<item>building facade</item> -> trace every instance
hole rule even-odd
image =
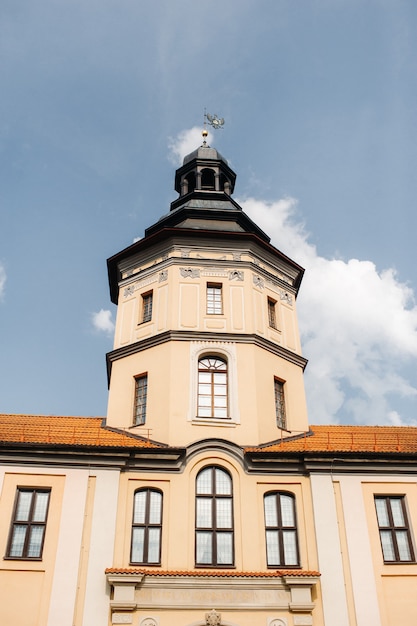
[[[22,626],[90,626],[120,624],[139,626],[389,626],[399,623],[417,623],[417,606],[412,595],[417,583],[416,549],[413,529],[417,528],[417,491],[416,474],[417,428],[309,426],[303,382],[306,361],[301,352],[295,304],[304,269],[271,245],[270,240],[232,198],[236,177],[225,159],[205,142],[176,171],[175,188],[178,194],[168,213],[145,231],[145,237],[108,260],[110,295],[117,308],[114,348],[107,356],[109,395],[107,419],[0,415],[0,550],[4,556],[0,570],[0,623]]]

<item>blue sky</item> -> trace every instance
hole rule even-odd
[[[417,5],[414,0],[231,0],[200,3],[183,0],[2,0],[0,11],[0,412],[76,415],[105,415],[107,400],[105,353],[112,349],[111,326],[115,311],[109,301],[106,259],[128,245],[165,212],[176,195],[173,186],[177,155],[198,146],[204,108],[226,118],[225,128],[210,139],[238,173],[235,196],[272,238],[274,244],[307,268],[298,304],[304,354],[310,360],[305,377],[311,422],[417,424],[417,275],[415,235],[417,226]]]

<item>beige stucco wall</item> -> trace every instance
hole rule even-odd
[[[51,492],[42,556],[41,560],[3,559],[0,568],[0,624],[11,624],[15,626],[54,626],[58,623],[62,626],[86,626],[96,622],[107,623],[109,609],[105,583],[104,570],[112,562],[115,520],[119,475],[118,471],[62,468],[58,469],[26,466],[9,467],[0,470],[0,554],[5,556],[17,487],[50,488]]]
[[[308,570],[317,570],[317,560],[309,480],[305,477],[269,476],[255,476],[246,474],[240,463],[226,453],[213,450],[198,454],[190,460],[183,473],[171,475],[158,471],[137,473],[133,472],[121,475],[114,559],[113,567],[127,567],[129,563],[134,491],[142,487],[151,487],[159,489],[163,492],[163,526],[161,570],[194,570],[195,484],[197,473],[207,465],[217,465],[225,469],[230,473],[233,483],[236,571],[267,571],[263,503],[263,495],[270,490],[284,490],[295,494],[299,533],[298,537],[302,568]]]
[[[390,476],[352,475],[339,475],[335,472],[330,475],[312,475],[311,480],[319,565],[323,598],[325,624],[336,622],[341,626],[394,626],[398,624],[417,623],[417,606],[415,600],[415,593],[417,582],[417,567],[415,563],[384,565],[374,501],[374,495],[405,495],[408,509],[408,519],[411,530],[417,528],[417,484],[415,478],[394,474]]]
[[[238,572],[267,572],[263,499],[264,494],[272,490],[281,490],[293,493],[296,499],[296,507],[300,560],[302,570],[318,570],[318,565],[309,479],[305,477],[248,475],[237,460],[226,453],[215,450],[208,450],[192,456],[183,473],[170,475],[159,471],[123,474],[121,477],[113,568],[129,568],[134,491],[147,486],[163,492],[163,511],[161,564],[154,570],[192,572],[195,568],[194,530],[195,526],[195,486],[197,473],[208,465],[219,465],[230,473],[233,483],[233,497],[235,565],[232,569]],[[299,624],[323,624],[319,582],[302,584],[302,579],[297,579],[295,589],[276,580],[258,578],[252,581],[241,579],[223,579],[194,580],[147,578],[146,582],[128,590],[129,575],[123,584],[116,587],[113,610],[117,619],[122,619],[117,603],[121,601],[126,606],[132,623],[139,623],[146,618],[153,619],[161,626],[204,623],[205,612],[215,608],[222,614],[222,624],[268,624],[275,619],[285,619],[288,626]],[[289,607],[304,602],[306,606],[293,611]],[[131,609],[131,603],[138,605],[136,609]]]
[[[132,429],[138,433],[174,446],[183,446],[200,439],[216,437],[225,438],[242,445],[255,445],[280,438],[281,432],[276,425],[274,390],[274,376],[285,381],[285,397],[288,429],[295,433],[307,430],[307,414],[302,371],[300,367],[254,344],[214,341],[170,341],[126,357],[113,363],[107,417],[108,425],[121,428],[131,428],[133,424],[135,377],[146,372],[148,377],[148,391],[146,425]],[[228,388],[229,420],[196,419],[198,357],[204,354],[216,354],[224,357],[228,363]]]

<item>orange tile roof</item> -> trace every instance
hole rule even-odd
[[[146,448],[157,448],[163,447],[148,440],[120,430],[107,427],[103,418],[95,417],[76,417],[0,414],[0,444],[13,443],[51,445],[99,447]]]
[[[320,576],[319,571],[312,571],[296,569],[294,570],[273,570],[265,572],[244,572],[232,570],[194,570],[190,571],[184,570],[176,571],[172,571],[153,569],[131,568],[107,568],[105,571],[106,574],[113,574],[140,575],[170,577],[184,577],[188,576],[197,577],[221,577],[240,578],[244,577],[253,578],[273,578],[285,576]]]
[[[377,452],[390,453],[402,453],[406,454],[417,453],[417,427],[367,426],[331,425],[310,426],[310,431],[295,437],[291,437],[257,447],[247,447],[245,452],[294,452],[298,453],[309,452],[352,452],[373,453]]]

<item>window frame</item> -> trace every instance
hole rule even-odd
[[[5,558],[9,560],[20,560],[41,561],[43,557],[47,522],[52,488],[48,487],[37,487],[17,486],[16,491],[15,498],[10,526]],[[21,555],[11,554],[13,547],[13,542],[15,535],[15,526],[25,526],[25,533]],[[27,520],[17,518],[21,493],[31,493],[32,497],[27,515]],[[31,548],[32,530],[36,526],[42,528],[42,537],[39,546],[39,554],[34,556],[28,554]],[[48,494],[43,520],[34,519],[38,494]]]
[[[268,296],[267,299],[268,317],[268,321],[269,327],[274,329],[276,330],[278,329],[277,322],[277,312],[276,307],[277,301],[272,298]]]
[[[142,294],[141,295],[142,300],[141,315],[141,324],[143,324],[152,321],[153,303],[153,289]]]
[[[287,430],[287,417],[286,404],[285,381],[284,381],[277,377],[274,377],[274,400],[275,412],[276,424],[279,429],[283,430]]]
[[[147,412],[148,384],[148,373],[144,372],[134,377],[135,384],[134,393],[133,421],[134,426],[141,426],[146,424]],[[143,387],[144,391],[142,394],[142,398],[145,397],[140,404],[139,401],[139,393],[140,385],[143,384],[141,381],[144,381],[144,386]],[[140,411],[137,410],[140,408]]]
[[[298,525],[297,516],[296,497],[294,493],[283,490],[271,490],[263,494],[263,499],[265,534],[266,562],[268,568],[273,568],[298,569],[301,567],[298,534]],[[291,498],[292,504],[292,514],[294,521],[293,525],[283,525],[281,499],[283,497]],[[286,552],[285,533],[292,533],[294,536],[294,544],[296,559],[296,563],[286,563]],[[266,498],[275,498],[276,517],[277,521],[276,525],[267,525]],[[268,540],[268,533],[276,533],[278,540],[279,563],[273,563],[271,553],[272,547]]]
[[[163,519],[163,491],[152,487],[142,487],[135,490],[133,497],[132,524],[131,527],[131,541],[129,563],[136,565],[161,566],[162,539]],[[139,561],[133,560],[134,537],[135,529],[140,529],[144,528],[143,545],[143,560]],[[159,529],[158,548],[158,561],[149,561],[150,530]],[[146,493],[145,499],[144,522],[135,522],[136,506],[136,495],[139,493]],[[158,494],[160,498],[159,519],[158,523],[150,521],[151,515],[151,498],[152,494]]]
[[[221,283],[208,282],[206,285],[206,315],[224,315],[223,298],[223,284]]]
[[[223,467],[216,465],[209,465],[202,468],[197,474],[195,481],[195,568],[235,568],[235,544],[234,516],[233,480],[229,471]],[[211,563],[198,561],[199,544],[198,537],[203,534],[210,534],[211,544]],[[219,546],[218,537],[226,534],[230,536],[231,544],[230,562],[226,563],[221,562],[218,550]],[[198,520],[199,508],[199,501],[205,499],[211,501],[211,526],[200,525]],[[217,523],[217,513],[222,514],[222,506],[218,506],[218,503],[226,500],[230,501],[230,526],[222,526]],[[199,492],[198,487],[198,480],[204,472],[211,472],[211,492]],[[230,483],[230,493],[221,493],[217,480],[216,470],[223,473],[228,477]]]
[[[388,565],[403,564],[411,564],[416,563],[415,554],[410,524],[407,513],[406,498],[405,494],[374,494],[374,500],[381,550],[384,563]],[[405,533],[407,540],[407,547],[410,557],[409,559],[402,559],[397,537],[399,533]],[[382,537],[382,533],[389,533],[389,534],[395,559],[387,559]],[[385,502],[385,510],[387,514],[389,522],[387,526],[381,526],[380,521],[377,504],[377,500],[381,500]],[[392,507],[392,500],[399,500],[401,504],[401,509],[403,525],[396,524]]]
[[[210,420],[214,419],[225,420],[229,419],[229,382],[228,361],[225,357],[215,354],[203,354],[198,358],[197,367],[197,418]],[[202,367],[201,364],[205,361],[212,361],[222,363],[224,368],[220,369],[221,366],[215,367]],[[226,407],[216,406],[216,399],[218,400],[225,397]],[[204,382],[201,378],[200,374],[210,374],[210,382]],[[205,406],[201,402],[203,398],[210,396],[210,406]],[[201,391],[203,385],[207,386],[210,385],[210,395]],[[216,375],[224,375],[225,383],[220,383],[216,379]],[[199,411],[205,408],[210,410],[210,415],[201,415]],[[216,393],[216,387],[225,387],[225,394]],[[219,413],[223,412],[225,409],[225,415],[216,415],[216,411]]]

